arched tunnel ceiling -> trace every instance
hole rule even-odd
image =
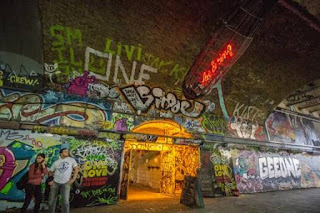
[[[311,28],[302,20],[280,5],[276,5],[266,19],[260,31],[255,38],[253,42],[246,52],[228,73],[224,80],[224,92],[230,101],[235,99],[235,103],[240,100],[247,101],[247,105],[255,105],[261,110],[263,106],[258,105],[264,104],[265,110],[270,110],[291,94],[308,83],[320,78],[319,57],[320,38],[319,33]]]
[[[320,2],[315,0],[293,0],[303,7],[311,14],[316,18],[319,20],[320,20]]]
[[[76,0],[66,2],[62,0],[55,1],[40,1],[40,5],[44,38],[44,56],[47,63],[59,62],[59,69],[64,71],[71,67],[82,73],[83,70],[84,53],[87,46],[103,52],[107,49],[107,41],[111,42],[110,47],[113,51],[117,51],[117,45],[131,45],[142,50],[141,62],[157,68],[159,72],[150,74],[150,80],[145,82],[150,87],[161,87],[166,91],[170,91],[183,98],[181,87],[183,78],[206,43],[210,38],[222,17],[227,17],[241,1],[211,1],[207,0],[195,1],[149,1],[145,0],[120,2],[116,1],[107,2],[98,0],[87,2]],[[261,28],[248,49],[222,80],[222,87],[226,110],[230,116],[241,106],[254,106],[260,114],[254,118],[262,122],[272,110],[276,106],[293,92],[315,79],[320,79],[320,38],[319,33],[290,11],[277,3],[268,15]],[[220,104],[217,91],[213,91],[202,99],[213,101],[216,105],[216,114],[222,114],[223,108]],[[132,62],[129,55],[122,52],[120,56],[127,70],[131,70]],[[81,39],[75,35],[68,35],[68,31],[73,32],[78,28],[81,32]],[[125,79],[120,79],[122,84]],[[132,58],[138,57],[134,54]]]

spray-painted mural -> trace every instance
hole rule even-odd
[[[289,143],[293,143],[303,145],[319,146],[320,144],[319,133],[315,127],[318,123],[314,124],[314,122],[305,118],[292,115],[286,114],[279,112],[275,112],[270,115],[266,121],[266,126],[268,133],[270,137],[270,141],[275,141]]]
[[[265,191],[286,189],[293,188],[301,188],[301,168],[300,161],[287,155],[283,155],[268,153],[263,153],[251,151],[239,151],[239,156],[234,158],[235,163],[234,166],[235,176],[237,183],[238,188],[240,192],[247,193]],[[232,150],[237,153],[238,150]]]
[[[231,153],[234,163],[234,171],[235,177],[239,191],[243,193],[250,193],[268,191],[298,188],[306,188],[318,186],[320,185],[320,173],[317,164],[320,159],[320,157],[300,154],[290,154],[287,152],[272,153],[274,152],[262,152],[255,150],[245,150],[231,149]]]
[[[202,168],[206,169],[207,176],[212,178],[214,185],[214,194],[231,195],[233,190],[238,189],[240,193],[250,193],[289,189],[296,188],[301,188],[320,187],[320,176],[319,167],[320,157],[306,154],[291,154],[285,151],[277,152],[262,152],[252,148],[240,149],[233,148],[231,149],[219,147],[215,147],[214,145],[204,144],[202,151],[201,158]]]
[[[24,174],[28,172],[29,167],[35,160],[37,153],[44,153],[46,156],[46,164],[50,167],[59,156],[59,150],[63,147],[69,147],[71,156],[76,160],[80,167],[80,171],[76,181],[72,186],[71,195],[71,206],[76,207],[91,206],[117,203],[118,199],[118,186],[120,171],[120,162],[123,144],[120,141],[100,139],[93,140],[85,140],[70,136],[62,136],[45,133],[35,133],[28,131],[2,129],[0,132],[0,175],[0,195],[1,211],[13,207],[21,207],[24,201],[25,191],[17,189],[16,184]],[[42,188],[44,190],[45,185],[43,181]]]
[[[219,195],[228,196],[232,195],[234,190],[236,190],[236,182],[234,178],[231,154],[228,150],[225,150],[220,147],[216,147],[213,145],[208,144],[204,144],[201,150],[201,161],[202,175],[205,175],[207,178],[212,179],[212,189],[208,188],[212,191],[214,195]]]

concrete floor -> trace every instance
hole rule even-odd
[[[85,213],[89,212],[100,213],[104,212],[121,213],[138,213],[145,212],[150,213],[157,212],[197,212],[206,213],[210,212],[227,213],[253,213],[257,212],[261,213],[265,212],[276,213],[298,213],[302,212],[309,213],[320,213],[320,189],[304,189],[300,190],[296,190],[282,191],[241,195],[238,197],[226,197],[205,199],[205,209],[192,209],[180,204],[178,197],[174,198],[163,196],[158,194],[156,195],[146,191],[141,190],[136,196],[130,198],[130,193],[129,196],[129,201],[121,201],[118,205],[94,207],[88,208],[71,209],[71,213]]]

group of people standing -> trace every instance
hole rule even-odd
[[[58,160],[54,162],[52,166],[48,169],[45,163],[45,154],[38,154],[34,163],[30,167],[28,173],[28,179],[27,184],[25,187],[26,197],[25,195],[25,200],[20,212],[25,213],[30,203],[33,196],[35,197],[35,201],[34,212],[36,213],[40,211],[41,197],[41,183],[43,178],[47,175],[49,176],[48,181],[49,186],[50,184],[49,205],[49,213],[55,213],[56,201],[60,192],[62,200],[61,206],[62,213],[69,213],[69,204],[70,190],[71,186],[76,179],[79,171],[77,161],[76,163],[75,159],[69,156],[69,151],[66,147],[60,150],[60,156]]]

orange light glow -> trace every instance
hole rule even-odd
[[[231,44],[227,44],[225,48],[225,49],[222,50],[220,54],[218,54],[217,58],[213,59],[211,62],[211,69],[209,69],[203,72],[201,76],[200,83],[204,86],[205,86],[209,83],[211,79],[217,75],[217,71],[219,67],[223,65],[225,62],[230,60],[234,55],[233,51],[233,47]]]
[[[151,120],[139,125],[132,130],[132,132],[137,133],[150,134],[162,136],[169,136],[185,138],[192,138],[192,136],[190,133],[186,132],[186,129],[181,126],[177,123],[173,121],[169,120]],[[163,139],[163,137],[159,137],[159,139]]]

